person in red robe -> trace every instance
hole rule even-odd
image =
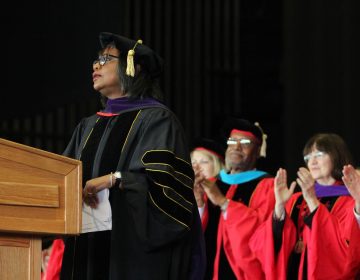
[[[41,278],[41,280],[58,280],[60,279],[60,275],[62,263],[62,259],[64,250],[64,243],[62,239],[58,238],[53,240],[51,246],[49,258],[47,263],[46,264],[46,269],[44,269]]]
[[[257,227],[270,215],[275,203],[273,188],[273,177],[267,173],[256,169],[257,161],[261,156],[265,135],[260,127],[244,119],[230,118],[225,123],[223,129],[224,135],[228,136],[225,157],[225,169],[221,170],[216,180],[209,180],[201,173],[195,173],[195,184],[205,192],[207,199],[201,212],[202,220],[208,219],[205,230],[206,250],[208,261],[207,271],[205,279],[224,279],[228,280],[235,279],[264,279],[265,277],[259,261],[253,256],[248,245],[250,237]]]
[[[192,166],[194,171],[198,178],[200,177],[209,180],[216,180],[216,178],[222,169],[224,169],[225,165],[224,161],[225,147],[218,142],[212,139],[206,138],[202,138],[200,139],[196,139],[194,143],[190,153]],[[200,184],[194,184],[194,193],[198,208],[199,208],[199,213],[202,217],[201,221],[204,232],[206,232],[207,225],[208,221],[208,210],[204,214],[205,205],[207,201],[207,197],[203,189]],[[213,264],[208,264],[208,266]]]
[[[304,158],[307,168],[301,167],[297,173],[297,179],[288,188],[286,170],[280,168],[277,173],[274,187],[276,202],[274,212],[257,230],[250,240],[250,248],[261,263],[267,279],[306,279],[310,280],[329,279],[355,279],[355,277],[359,258],[360,234],[359,220],[353,212],[359,210],[360,196],[357,189],[357,196],[353,195],[356,191],[351,191],[343,182],[343,167],[352,162],[351,156],[347,146],[343,139],[335,134],[315,134],[306,144],[304,148]],[[300,186],[302,192],[294,193],[296,183]]]
[[[349,192],[354,199],[355,200],[354,215],[358,223],[352,223],[353,228],[351,229],[352,234],[350,238],[352,244],[357,244],[357,246],[350,246],[348,251],[346,263],[345,274],[344,276],[348,278],[353,277],[359,280],[360,278],[360,216],[360,174],[359,170],[355,170],[352,165],[348,165],[343,167],[343,176],[342,178]]]

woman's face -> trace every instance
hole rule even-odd
[[[333,164],[330,155],[324,152],[317,150],[316,147],[313,147],[311,153],[310,153],[304,157],[306,162],[307,162],[307,166],[313,178],[320,184],[326,185],[330,185],[334,183],[335,181],[331,174],[333,170]]]
[[[195,150],[196,151],[193,151],[191,155],[191,159],[192,165],[194,170],[200,170],[205,177],[206,179],[210,178],[214,176],[214,163],[211,157],[205,154],[204,152]]]
[[[93,64],[93,86],[95,90],[100,92],[104,96],[110,99],[117,98],[123,96],[122,86],[119,77],[118,71],[118,66],[119,60],[118,62],[119,51],[115,48],[110,47],[105,49],[101,55],[102,57],[106,61],[104,65],[100,65],[99,60]]]

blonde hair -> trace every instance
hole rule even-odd
[[[222,159],[217,156],[213,153],[204,149],[195,149],[191,152],[190,156],[192,157],[194,151],[198,152],[206,156],[212,161],[213,165],[213,174],[210,175],[213,177],[217,176],[220,172],[221,170],[225,168],[225,165]]]

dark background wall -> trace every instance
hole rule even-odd
[[[359,117],[360,86],[359,81],[360,73],[359,68],[360,62],[359,49],[359,27],[360,19],[358,15],[359,7],[359,1],[333,1],[318,0],[314,1],[284,1],[284,52],[283,56],[284,68],[281,80],[284,87],[284,109],[283,128],[285,145],[283,150],[285,162],[291,166],[291,170],[297,169],[296,162],[302,160],[297,157],[304,143],[314,132],[335,132],[342,136],[348,143],[358,166],[360,157],[358,121]]]
[[[357,42],[359,18],[356,14],[358,1],[279,1],[203,0],[117,0],[92,1],[85,3],[67,0],[61,1],[48,1],[42,0],[25,4],[13,3],[8,13],[4,13],[2,28],[6,49],[3,55],[3,86],[0,116],[0,137],[58,153],[62,152],[77,122],[100,108],[98,95],[92,88],[92,62],[99,48],[98,35],[101,31],[113,32],[135,39],[140,38],[165,58],[165,70],[161,81],[166,104],[177,114],[185,129],[189,140],[202,136],[217,138],[219,127],[226,115],[235,115],[259,122],[268,135],[268,158],[262,162],[263,167],[274,173],[279,166],[287,167],[293,175],[302,161],[301,151],[305,142],[313,133],[321,131],[336,132],[343,136],[350,145],[356,159],[360,157],[357,128],[358,108],[359,46]]]

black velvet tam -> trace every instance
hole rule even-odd
[[[261,130],[258,126],[251,122],[245,119],[236,118],[232,117],[229,117],[224,123],[223,127],[222,128],[222,133],[224,138],[228,138],[229,137],[232,130],[234,129],[242,131],[251,132],[259,141],[261,146],[263,137],[262,136],[263,134]]]
[[[194,140],[192,145],[191,150],[195,150],[197,148],[203,148],[217,155],[220,159],[224,160],[225,151],[226,149],[225,145],[222,145],[218,142],[214,140],[207,138],[199,138]]]
[[[134,49],[134,63],[141,65],[142,69],[146,71],[154,78],[159,77],[163,69],[163,59],[150,48],[142,43],[138,44],[137,45],[137,41],[115,34],[107,32],[101,32],[99,36],[100,41],[102,48],[106,47],[110,43],[114,42],[116,47],[120,52],[120,56],[127,57],[129,50]]]

